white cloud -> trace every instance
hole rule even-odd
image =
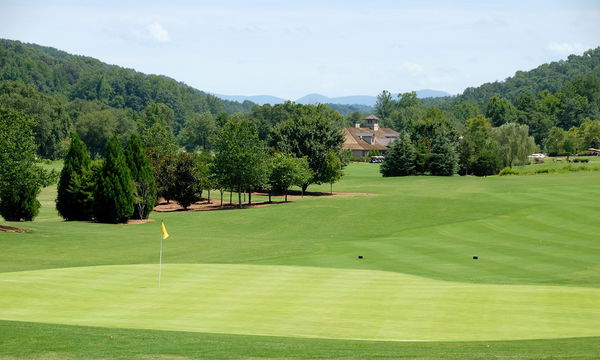
[[[565,42],[561,43],[554,42],[547,45],[547,49],[555,53],[562,55],[578,54],[583,52],[591,48],[580,43],[569,43]]]
[[[406,61],[405,61],[398,65],[398,69],[402,72],[404,72],[413,75],[417,75],[423,73],[424,69],[423,66],[417,63],[410,62]]]
[[[153,23],[149,25],[146,28],[151,37],[155,40],[159,42],[168,42],[172,39],[171,38],[168,32],[161,24],[157,23]]]

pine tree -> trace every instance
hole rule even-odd
[[[157,201],[157,186],[152,167],[148,158],[142,147],[141,140],[138,135],[134,134],[129,138],[126,154],[127,163],[134,183],[134,192],[135,202],[134,217],[142,219],[146,219],[154,207]]]
[[[432,176],[451,176],[457,173],[458,167],[458,156],[455,145],[451,143],[451,142],[445,134],[440,134],[434,139],[431,150],[432,154],[429,160],[429,168]]]
[[[86,146],[76,132],[71,137],[71,142],[58,183],[58,191],[56,201],[56,207],[60,215],[66,220],[90,220],[93,215],[93,178],[89,177],[91,162]]]
[[[125,222],[130,218],[134,211],[134,206],[133,183],[122,149],[117,137],[113,135],[107,145],[106,157],[96,186],[94,206],[94,213],[96,220],[100,222],[113,223]]]
[[[384,161],[381,166],[380,169],[381,174],[385,177],[396,176],[407,176],[415,174],[415,164],[416,158],[415,149],[407,132],[401,132],[396,140],[386,152]]]

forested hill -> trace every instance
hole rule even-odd
[[[48,95],[64,95],[69,100],[79,99],[99,102],[114,108],[128,108],[141,112],[149,103],[165,103],[174,110],[176,121],[181,124],[190,114],[208,112],[215,114],[222,113],[249,112],[254,103],[248,102],[241,103],[223,100],[165,76],[149,75],[114,65],[109,65],[90,57],[72,55],[54,48],[8,40],[0,39],[0,81],[17,80],[33,85],[41,92]]]
[[[454,97],[448,97],[429,99],[425,102],[440,106],[456,104],[468,101],[474,102],[482,106],[493,96],[498,96],[509,100],[514,103],[521,95],[528,94],[535,96],[545,90],[554,93],[560,90],[568,82],[579,76],[593,75],[600,78],[600,47],[586,51],[582,56],[570,55],[567,59],[541,65],[529,71],[517,71],[515,75],[504,80],[486,83],[477,87],[466,88],[462,94]]]

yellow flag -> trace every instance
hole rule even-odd
[[[169,233],[168,235],[166,228],[163,221],[162,223],[161,221],[162,226],[161,231],[162,235],[162,239],[164,240],[168,238],[169,237]]]

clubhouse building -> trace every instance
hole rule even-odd
[[[399,133],[389,128],[379,128],[379,118],[374,115],[369,115],[364,119],[366,128],[361,127],[360,121],[355,121],[354,127],[344,129],[345,139],[341,149],[351,150],[351,156],[356,157],[364,157],[368,156],[370,151],[377,151],[383,155],[386,151],[388,147],[398,136]]]

